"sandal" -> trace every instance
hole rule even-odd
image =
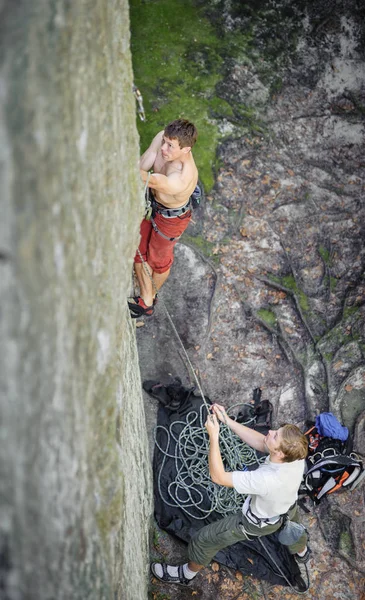
[[[148,306],[144,303],[143,299],[139,296],[131,298],[128,302],[128,306],[131,312],[131,316],[133,319],[137,318],[141,316],[152,316],[154,311],[154,305]]]
[[[184,575],[183,569],[183,565],[178,566],[178,576],[173,576],[168,573],[167,569],[169,565],[165,563],[151,563],[151,571],[154,577],[165,583],[170,583],[179,585],[184,586],[188,586],[191,580],[187,579]],[[155,568],[156,565],[160,565],[163,572],[161,577],[156,573]]]

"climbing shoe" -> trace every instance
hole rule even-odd
[[[143,316],[152,316],[154,309],[154,305],[147,306],[143,300],[139,295],[128,300],[128,306],[131,313],[131,318],[137,318]]]

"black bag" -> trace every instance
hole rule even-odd
[[[199,185],[197,185],[190,197],[191,203],[191,205],[194,210],[198,208],[200,206],[202,199],[202,191]]]

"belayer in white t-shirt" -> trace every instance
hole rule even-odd
[[[286,516],[292,521],[299,523],[297,504],[298,490],[303,476],[305,461],[308,451],[308,441],[296,425],[288,424],[284,425],[277,430],[270,430],[266,436],[237,422],[228,416],[223,406],[214,403],[211,414],[205,424],[210,439],[209,456],[209,468],[212,481],[217,484],[234,488],[239,493],[247,495],[241,511],[201,528],[189,542],[188,549],[189,562],[183,565],[174,566],[163,563],[151,563],[151,570],[154,576],[164,582],[188,585],[201,569],[207,566],[218,551],[237,542],[271,534],[280,529]],[[268,453],[266,461],[253,471],[225,472],[219,445],[220,421],[224,422],[241,440],[262,453]],[[307,536],[305,529],[298,541],[288,547],[289,551],[299,563],[305,563],[309,560],[310,550],[307,544]]]

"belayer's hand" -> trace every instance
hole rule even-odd
[[[223,406],[216,403],[212,405],[212,409],[213,413],[217,416],[219,420],[225,423],[227,421],[228,417],[228,416],[224,407]]]
[[[205,425],[206,428],[209,435],[209,437],[219,437],[219,431],[220,427],[219,423],[215,414],[211,415],[208,415]]]

